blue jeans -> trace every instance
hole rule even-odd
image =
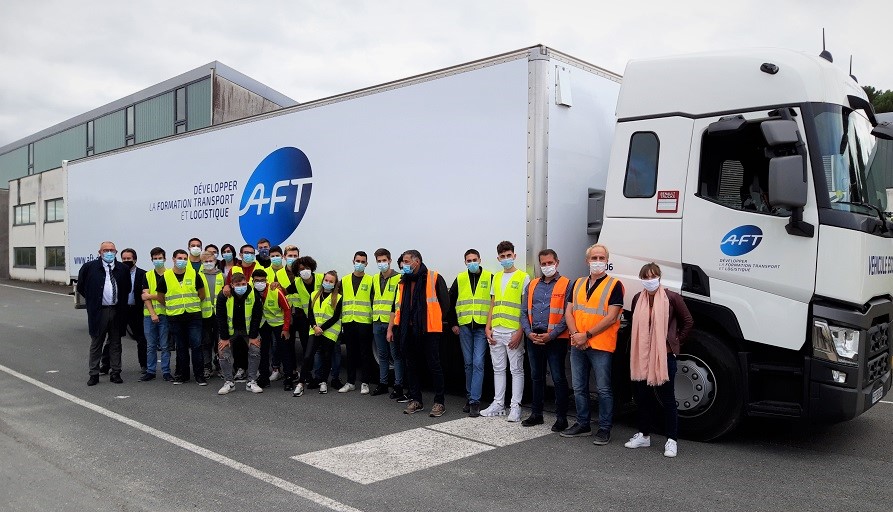
[[[203,378],[204,371],[203,356],[201,345],[202,331],[202,318],[193,319],[175,319],[169,318],[169,330],[176,341],[176,367],[179,375],[175,376],[185,381],[190,379],[190,351],[193,372],[197,380]]]
[[[157,359],[157,352],[161,349],[161,369],[163,374],[170,374],[170,352],[168,344],[169,331],[168,326],[167,316],[163,315],[158,315],[159,323],[152,322],[151,317],[144,317],[144,331],[147,341],[147,373],[154,375],[156,373]]]
[[[398,351],[396,343],[389,343],[386,338],[387,329],[388,323],[384,322],[375,321],[372,325],[373,338],[378,356],[379,372],[379,383],[383,385],[388,385],[388,380],[389,360],[393,360],[395,376],[395,386],[402,386],[404,374],[403,360]]]
[[[466,398],[469,403],[479,403],[481,398],[484,375],[484,365],[485,355],[488,349],[485,332],[485,328],[481,326],[473,328],[469,325],[459,325],[459,338],[464,361]]]
[[[613,395],[611,379],[612,365],[612,353],[600,350],[589,348],[582,350],[572,347],[570,357],[572,373],[572,379],[577,415],[577,423],[584,427],[590,425],[589,392],[589,384],[590,368],[594,371],[597,391],[599,396],[599,429],[610,431],[612,427],[613,413]]]
[[[544,345],[535,344],[528,337],[526,341],[528,358],[531,370],[532,390],[532,402],[531,411],[533,415],[542,415],[544,403],[546,363],[548,364],[554,387],[556,406],[556,416],[560,419],[566,418],[568,403],[567,383],[565,365],[569,344],[567,338],[557,338]]]

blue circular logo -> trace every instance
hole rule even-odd
[[[312,172],[309,160],[301,150],[294,147],[285,147],[276,150],[264,158],[253,172],[243,191],[239,212],[239,223],[242,236],[247,243],[254,244],[261,238],[269,239],[271,245],[280,245],[293,233],[300,223],[308,207],[312,186]]]
[[[734,257],[744,255],[755,249],[761,243],[763,236],[763,232],[758,226],[752,225],[744,225],[735,228],[726,234],[723,238],[720,246],[721,250],[725,255]]]

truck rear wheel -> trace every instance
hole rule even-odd
[[[677,371],[674,383],[679,419],[679,426],[682,434],[692,439],[709,440],[715,439],[732,430],[740,421],[743,411],[743,380],[734,352],[723,342],[711,334],[703,331],[694,331],[683,346],[677,360]]]

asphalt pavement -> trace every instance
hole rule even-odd
[[[589,438],[564,439],[543,429],[533,431],[497,418],[466,419],[461,412],[463,396],[447,395],[445,416],[403,415],[402,407],[384,396],[374,397],[353,393],[320,395],[312,390],[296,399],[277,382],[257,396],[239,387],[230,396],[215,395],[223,381],[213,379],[210,386],[174,385],[158,380],[140,384],[134,341],[123,338],[124,385],[111,384],[105,375],[97,386],[86,387],[88,342],[85,311],[75,309],[67,288],[19,283],[2,281],[0,289],[0,510],[200,511],[343,510],[381,511],[530,510],[832,510],[891,511],[890,479],[893,462],[893,405],[889,396],[865,414],[847,423],[815,427],[783,422],[750,421],[732,435],[711,444],[680,440],[677,459],[662,457],[663,438],[654,435],[651,449],[628,450],[622,444],[635,432],[632,417],[617,417],[610,445],[597,448]],[[431,392],[425,392],[426,406],[432,405]]]

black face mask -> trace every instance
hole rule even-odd
[[[133,260],[129,261],[123,261],[123,264],[127,266],[129,268],[133,268],[135,265],[135,261],[131,261]]]

